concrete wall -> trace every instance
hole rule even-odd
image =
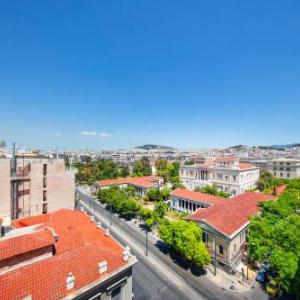
[[[1,159],[0,157],[0,217],[9,217],[11,212],[10,209],[10,192],[11,194],[10,185],[10,160],[8,159]]]

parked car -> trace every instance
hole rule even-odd
[[[267,271],[265,269],[261,268],[261,270],[260,268],[256,276],[256,281],[257,281],[262,284],[265,284],[267,280]]]
[[[266,292],[270,295],[274,297],[278,295],[280,292],[280,286],[279,282],[275,279],[271,277],[270,277],[268,282],[266,286]]]

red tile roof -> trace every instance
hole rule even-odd
[[[284,185],[281,185],[277,187],[276,188],[275,192],[277,193],[275,194],[280,194],[284,192],[287,187],[287,184],[282,184]]]
[[[46,227],[52,227],[55,232],[58,236],[58,240],[54,243],[55,251],[53,256],[27,265],[0,275],[0,290],[1,300],[18,299],[24,299],[22,298],[30,294],[34,300],[55,299],[60,299],[67,296],[66,281],[67,277],[70,271],[75,277],[75,290],[82,288],[88,284],[101,279],[101,277],[126,265],[123,259],[123,248],[115,241],[110,237],[105,235],[102,229],[97,228],[95,222],[92,222],[87,214],[82,212],[63,209],[58,211],[41,216],[23,219],[13,222],[16,227],[28,226],[43,223],[35,230],[40,230]],[[104,260],[108,261],[108,272],[100,275],[98,269],[98,263]],[[19,249],[15,250],[20,252],[21,244]]]
[[[223,202],[208,208],[201,209],[201,208],[196,211],[188,217],[189,220],[206,222],[208,224],[225,235],[230,236],[246,225],[249,221],[249,217],[255,215],[259,212],[259,203],[263,201],[273,200],[277,197],[270,195],[252,192],[245,192],[245,193],[238,195]]]
[[[97,181],[97,184],[101,186],[117,185],[128,184],[129,184],[146,188],[149,188],[157,186],[157,181],[163,178],[156,176],[144,176],[140,177],[132,177],[120,178],[103,180]]]
[[[192,191],[185,189],[179,189],[179,188],[170,193],[171,196],[174,196],[186,199],[195,201],[197,202],[206,203],[210,205],[215,205],[221,203],[221,204],[225,202],[223,201],[227,201],[226,199],[221,197],[203,193],[199,192]]]
[[[50,230],[46,229],[41,230],[33,232],[10,238],[0,239],[0,260],[6,259],[10,257],[16,256],[20,254],[25,253],[45,247],[54,244],[54,238]]]

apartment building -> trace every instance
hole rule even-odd
[[[171,207],[180,212],[192,213],[187,219],[195,222],[201,226],[203,233],[203,240],[206,244],[208,249],[212,255],[213,259],[216,259],[220,265],[224,266],[226,270],[230,271],[235,268],[241,260],[246,249],[246,235],[250,217],[259,213],[259,202],[275,199],[276,196],[252,192],[246,192],[228,199],[223,198],[192,191],[181,189],[177,189],[171,193]]]
[[[116,186],[123,187],[132,186],[134,187],[136,191],[136,195],[140,197],[144,197],[147,194],[148,190],[153,188],[160,189],[163,185],[164,181],[162,177],[156,176],[144,176],[140,177],[131,177],[121,178],[102,180],[96,182],[96,188],[99,189],[103,189],[108,188],[111,186]]]
[[[230,156],[218,157],[213,160],[202,163],[190,165],[182,165],[180,168],[180,180],[187,188],[193,190],[197,187],[202,187],[209,185],[216,184],[221,192],[223,191],[232,195],[236,195],[248,190],[256,188],[256,183],[259,177],[259,168],[249,163],[240,163],[239,158],[229,155]]]
[[[137,261],[135,257],[131,255],[129,247],[123,247],[110,237],[109,231],[102,228],[100,223],[95,223],[94,219],[84,212],[63,209],[52,213],[16,220],[12,224],[14,228],[4,236],[0,238],[0,246],[2,250],[0,258],[0,290],[1,300],[19,299],[24,300],[66,299],[91,300],[132,300],[132,267]]]
[[[73,171],[65,169],[64,159],[31,158],[14,156],[11,158],[0,158],[0,216],[6,219],[15,219],[27,217],[49,212],[62,208],[74,209],[74,202],[75,184]]]
[[[282,178],[287,179],[296,178],[300,177],[300,159],[284,158],[275,158],[277,159],[273,159],[268,162],[268,171],[273,175],[278,178]]]

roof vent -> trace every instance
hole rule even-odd
[[[24,297],[23,300],[32,300],[32,296],[30,295],[28,295]]]
[[[104,232],[105,236],[109,236],[110,234],[109,229],[107,227]]]
[[[97,222],[97,228],[99,228],[99,230],[102,226],[101,222]]]
[[[98,264],[98,269],[100,274],[101,274],[107,271],[108,264],[106,260],[104,260],[99,263]]]
[[[127,262],[129,259],[131,255],[130,251],[130,247],[126,246],[124,249],[123,254],[123,258],[124,262]]]
[[[70,290],[74,288],[75,284],[75,278],[73,274],[71,273],[73,272],[70,272],[67,277],[66,282],[67,291],[68,290]]]

